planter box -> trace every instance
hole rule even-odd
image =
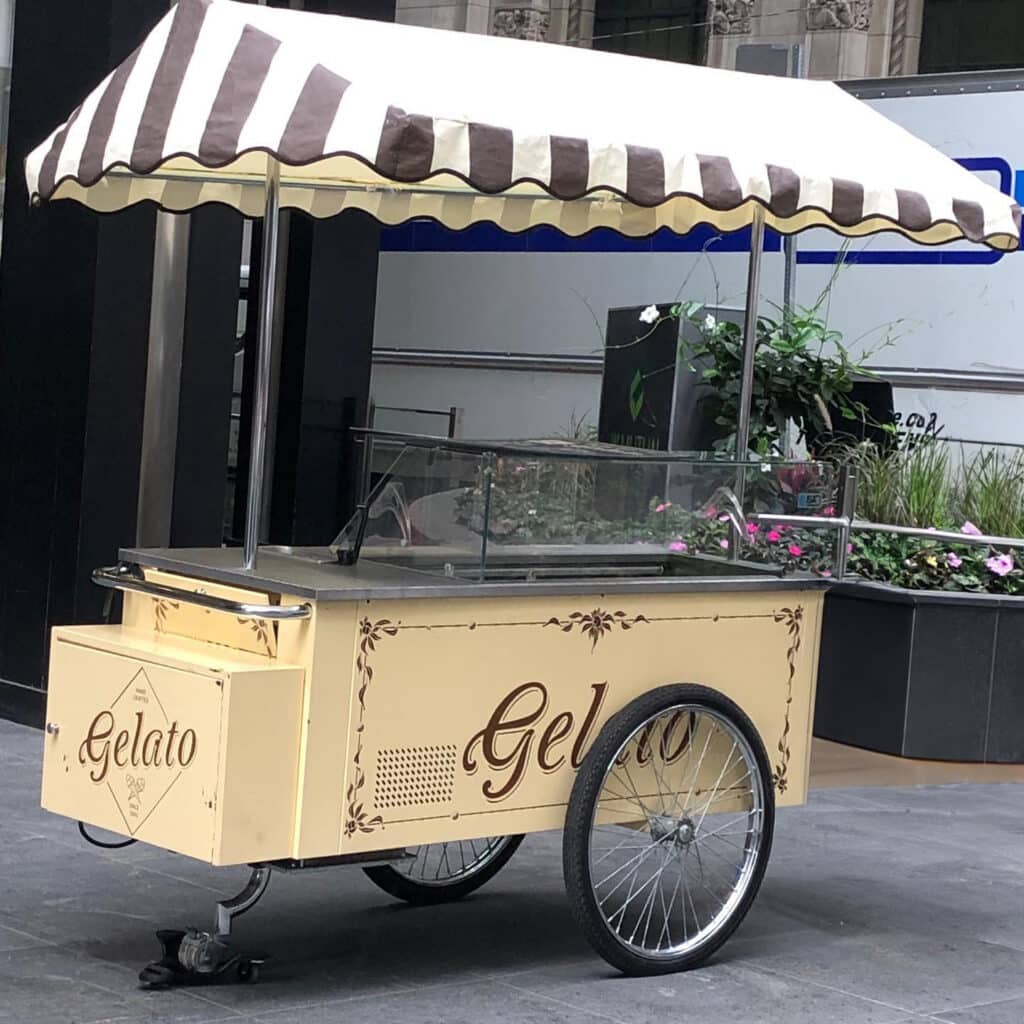
[[[1024,764],[1024,599],[908,590],[875,583],[842,583],[829,590],[825,603],[814,731],[815,736],[890,754],[923,759]]]

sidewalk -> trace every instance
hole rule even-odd
[[[73,823],[38,810],[40,733],[0,721],[0,1022],[23,1024],[229,1021],[268,1024],[493,1024],[601,1024],[911,1024],[1020,1024],[1024,1015],[1024,787],[999,783],[817,791],[807,808],[779,812],[773,856],[760,897],[740,930],[709,966],[690,974],[631,980],[615,975],[584,943],[571,919],[562,887],[559,834],[530,836],[505,870],[485,888],[460,904],[419,910],[395,904],[354,869],[274,877],[264,902],[236,924],[239,943],[275,954],[260,984],[153,993],[136,988],[137,971],[156,953],[155,928],[210,924],[214,901],[241,886],[245,870],[215,870],[141,845],[109,854],[83,844]]]

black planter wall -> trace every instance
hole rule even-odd
[[[881,752],[913,758],[979,762],[1024,763],[1024,599],[910,591],[878,584],[853,583],[837,585],[826,596],[814,730],[816,736]]]

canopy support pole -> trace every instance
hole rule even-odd
[[[278,245],[280,218],[280,166],[276,159],[268,157],[265,206],[263,222],[262,257],[258,314],[257,363],[253,404],[247,502],[244,541],[244,570],[255,570],[260,533],[266,454],[271,375],[272,348],[278,266]]]
[[[763,207],[756,205],[751,226],[751,243],[748,270],[744,322],[740,402],[737,419],[735,458],[739,463],[746,463],[748,459],[753,393],[755,354],[757,343],[757,313],[765,229],[765,217]],[[734,522],[731,529],[730,558],[734,561],[739,560],[742,543],[747,539],[741,535],[739,524]],[[738,470],[735,492],[741,516],[744,510],[745,500],[746,470],[742,465]]]
[[[746,462],[749,448],[753,392],[755,357],[757,342],[757,318],[761,268],[765,231],[765,217],[763,208],[756,204],[751,227],[751,244],[748,268],[744,325],[740,403],[737,420],[736,443],[736,460]]]

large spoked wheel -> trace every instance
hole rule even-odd
[[[391,895],[414,904],[425,905],[457,900],[476,890],[488,881],[508,862],[523,840],[522,834],[434,844],[408,848],[413,857],[397,866],[386,865],[364,868],[366,875],[376,884]]]
[[[693,685],[674,685],[653,690],[634,700],[606,723],[579,770],[568,807],[563,844],[565,882],[573,913],[590,943],[607,962],[629,975],[663,974],[696,967],[718,949],[741,922],[757,894],[770,852],[774,821],[774,801],[769,764],[761,740],[749,719],[734,703],[713,690]]]

